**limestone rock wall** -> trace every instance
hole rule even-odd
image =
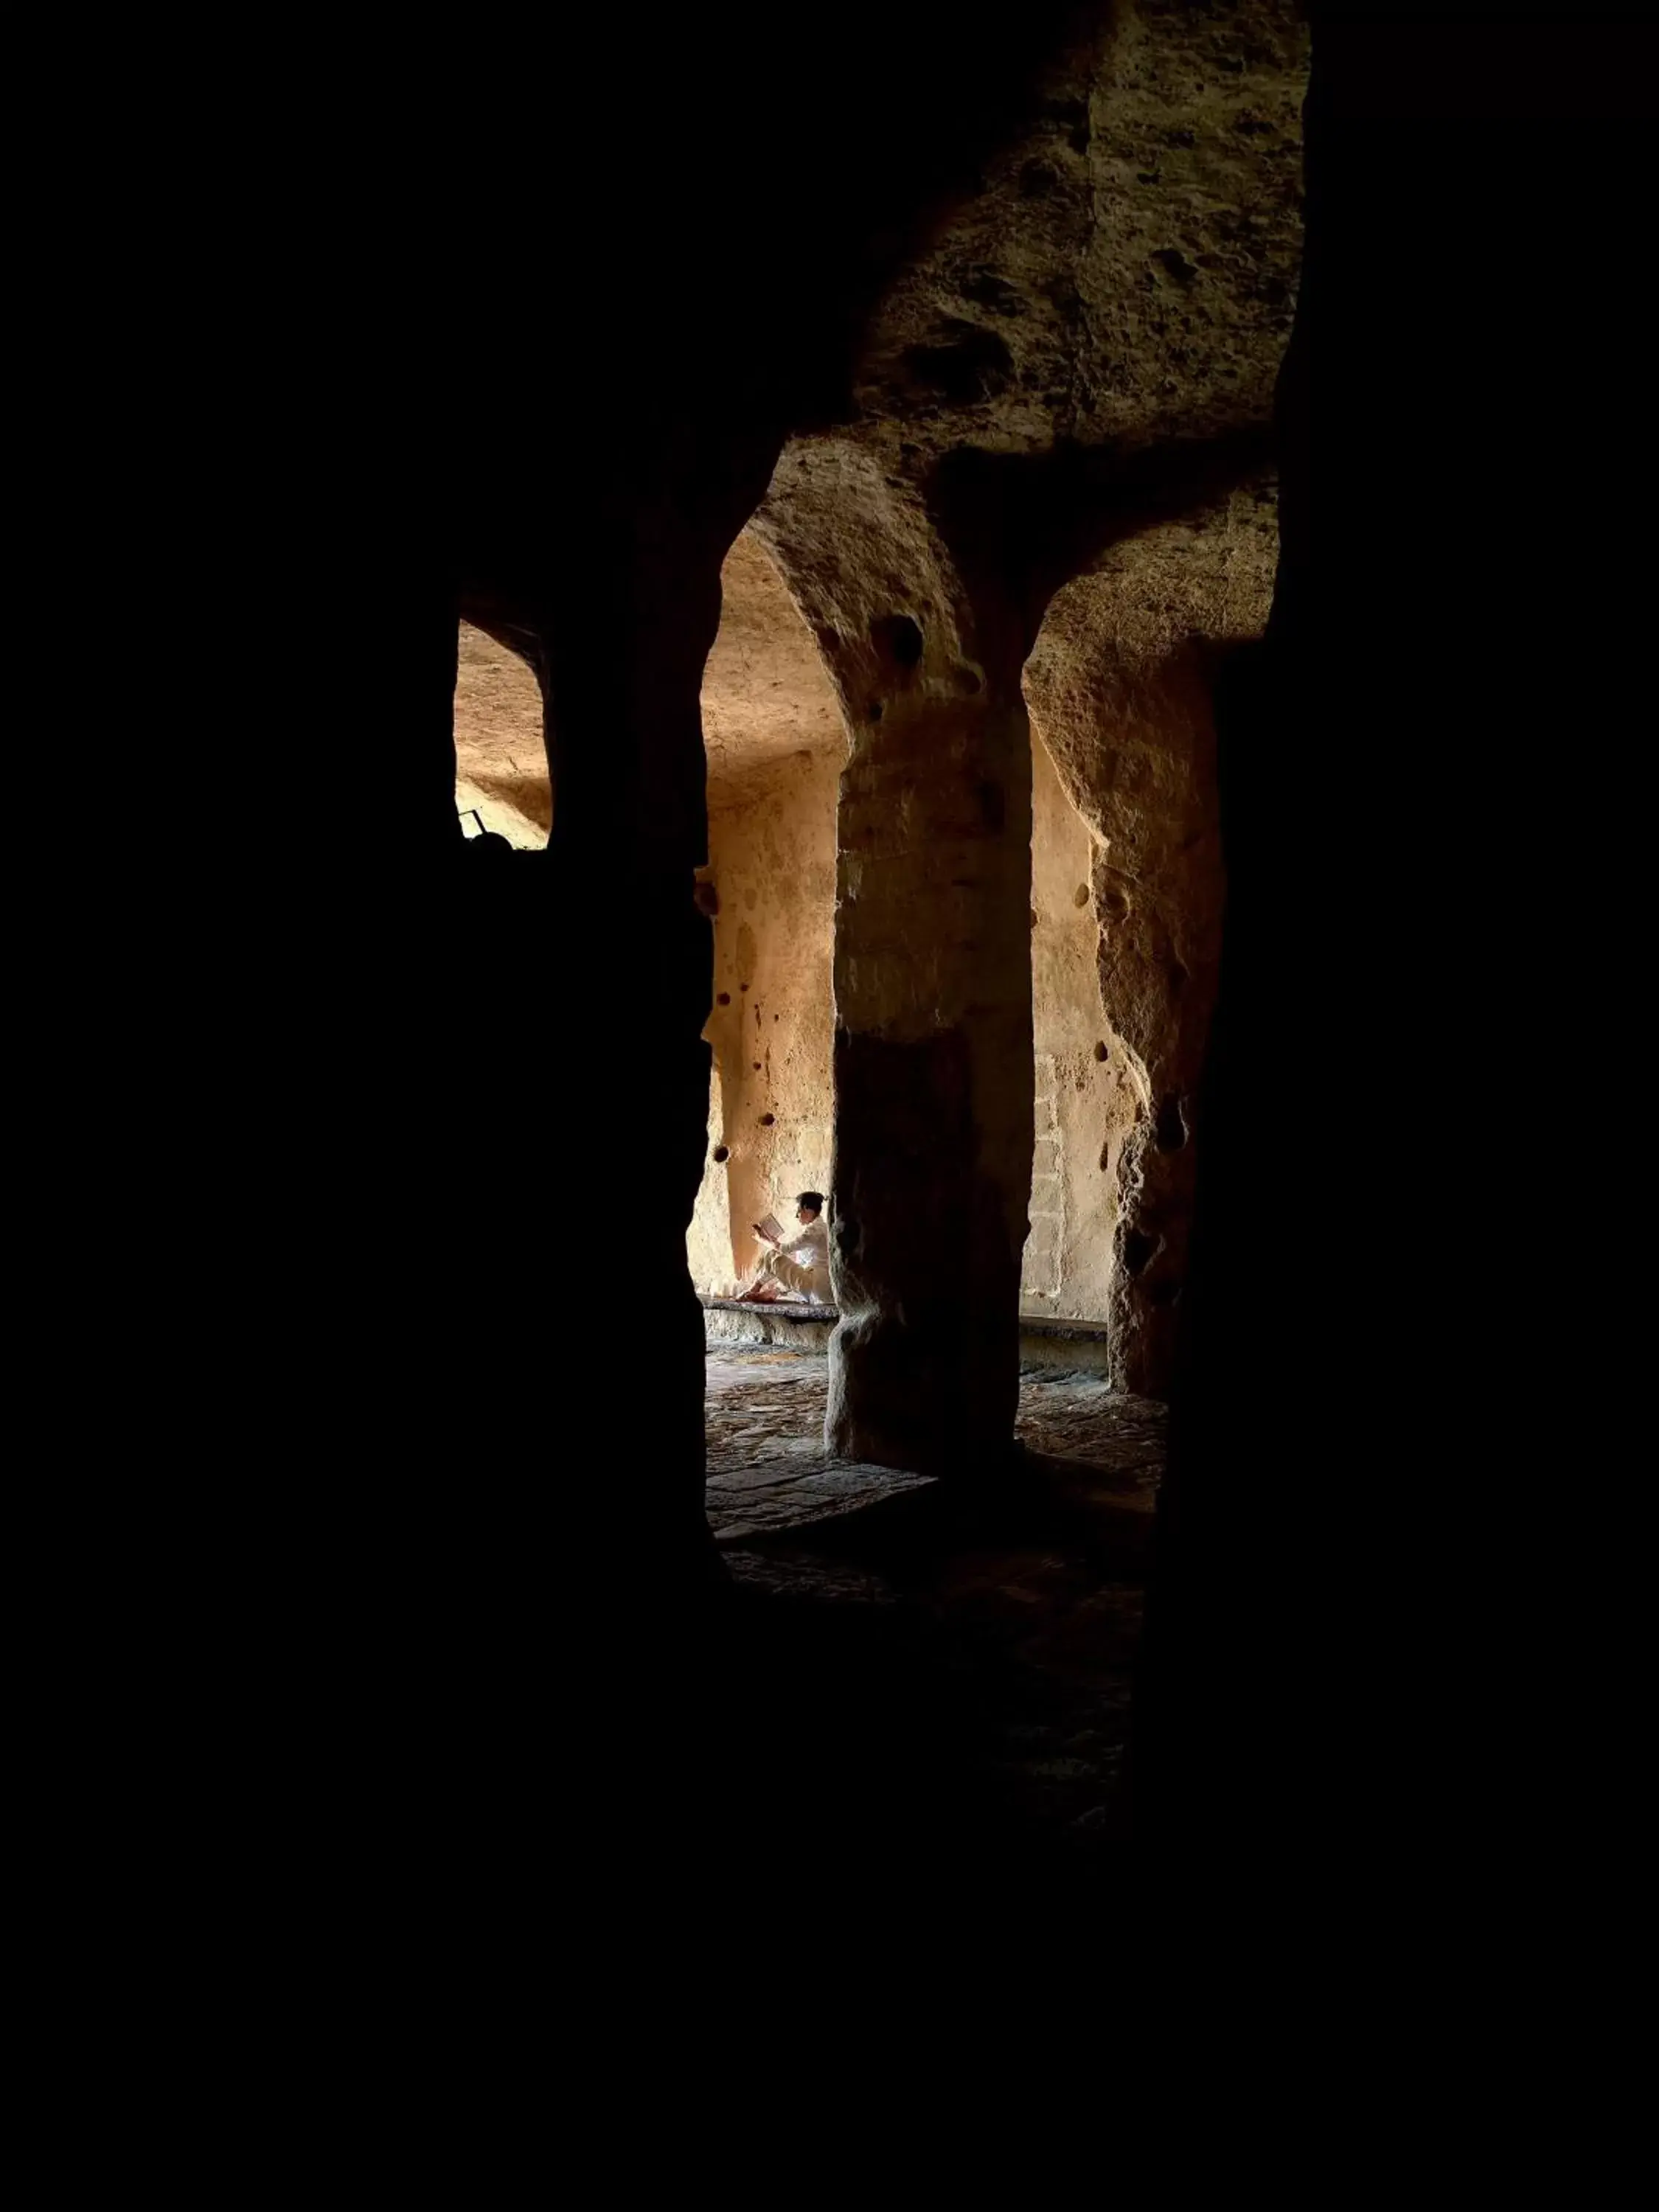
[[[750,1276],[762,1250],[750,1224],[769,1211],[793,1227],[789,1201],[801,1188],[830,1188],[832,1107],[830,1054],[838,770],[847,746],[842,714],[817,643],[757,532],[745,529],[731,546],[721,568],[721,622],[703,671],[701,703],[707,778],[708,856],[697,895],[714,923],[714,979],[705,1037],[713,1050],[707,1158],[687,1245],[693,1280],[701,1290],[728,1292]]]
[[[714,904],[714,1001],[705,1033],[714,1055],[708,1163],[688,1243],[694,1280],[701,1289],[724,1291],[751,1272],[762,1249],[750,1225],[769,1210],[793,1229],[789,1201],[802,1187],[829,1190],[830,1175],[832,988],[838,750],[799,750],[709,787],[709,865],[702,873]]]
[[[1195,1177],[1194,1103],[1217,988],[1224,895],[1212,701],[1216,674],[1230,647],[1260,634],[1267,613],[1277,545],[1276,508],[1270,484],[1246,485],[1204,514],[1150,531],[1110,551],[1094,571],[1067,584],[1052,602],[1023,679],[1034,725],[1054,759],[1059,782],[1092,834],[1091,891],[1109,1102],[1103,1154],[1116,1217],[1109,1299],[1115,1376],[1124,1389],[1161,1396],[1170,1386]]]
[[[715,894],[715,1000],[705,1033],[714,1049],[708,1166],[687,1245],[697,1287],[722,1294],[747,1276],[761,1255],[750,1224],[769,1208],[787,1221],[787,1199],[803,1186],[828,1189],[833,1115],[830,1060],[839,752],[802,751],[709,786],[710,864],[703,875]],[[1105,1321],[1109,1310],[1123,1146],[1145,1119],[1145,1087],[1134,1056],[1120,1048],[1103,1010],[1093,878],[1097,845],[1040,742],[1033,742],[1032,947],[1036,1135],[1021,1305],[1030,1313]]]
[[[704,744],[711,794],[761,763],[827,748],[845,750],[845,725],[817,644],[755,531],[742,532],[726,556],[721,572],[721,620],[704,670],[701,695]]]
[[[1027,1313],[1103,1321],[1108,1319],[1119,1204],[1119,1164],[1123,1145],[1139,1119],[1141,1087],[1127,1056],[1117,1049],[1103,1006],[1095,890],[1097,840],[1065,790],[1045,745],[1034,733],[1031,935],[1035,1075],[1035,1138],[1030,1219],[1022,1272],[1022,1310]]]
[[[944,224],[881,301],[860,366],[858,396],[866,417],[900,424],[912,445],[936,452],[963,445],[1000,454],[1049,449],[1056,440],[1120,457],[1163,441],[1212,440],[1268,420],[1278,361],[1290,328],[1301,252],[1302,114],[1309,33],[1301,0],[1121,0],[1079,16],[1076,40],[1054,63],[1029,127],[986,165],[980,192]]]

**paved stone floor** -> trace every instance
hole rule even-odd
[[[708,1510],[718,1541],[726,1545],[757,1534],[799,1527],[923,1487],[927,1479],[830,1457],[822,1438],[828,1370],[824,1358],[775,1347],[725,1346],[707,1358]],[[1115,1395],[1098,1376],[1031,1369],[1022,1375],[1018,1434],[1030,1452],[1073,1457],[1093,1468],[1101,1486],[1150,1510],[1163,1462],[1164,1410],[1161,1404]]]
[[[725,1346],[708,1353],[706,1364],[707,1508],[718,1541],[725,1545],[752,1534],[797,1527],[914,1490],[922,1479],[830,1458],[823,1439],[827,1371],[825,1358],[777,1348]]]
[[[1163,1464],[1164,1408],[1111,1392],[1097,1376],[1032,1369],[1022,1377],[1018,1434],[1025,1451],[1008,1482],[982,1492],[829,1459],[821,1437],[828,1370],[823,1358],[769,1347],[720,1346],[708,1359],[708,1511],[741,1600],[764,1617],[761,1644],[783,1651],[819,1703],[819,1737],[862,1731],[861,1747],[842,1753],[866,1796],[876,1764],[891,1790],[908,1788],[984,1831],[1083,1851],[1115,1840],[1121,1819],[1118,1794],[1153,1504]]]

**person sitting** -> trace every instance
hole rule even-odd
[[[753,1224],[757,1234],[774,1248],[766,1254],[753,1282],[738,1295],[744,1300],[765,1304],[791,1295],[826,1305],[831,1298],[826,1225],[823,1218],[823,1197],[820,1192],[807,1190],[798,1194],[796,1219],[802,1225],[798,1234],[781,1242],[760,1224]]]

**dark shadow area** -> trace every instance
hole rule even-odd
[[[1164,1456],[1163,1408],[1114,1396],[1098,1376],[1052,1369],[1025,1370],[1015,1473],[994,1483],[919,1482],[873,1469],[842,1468],[848,1495],[878,1501],[837,1511],[834,1463],[821,1475],[825,1363],[787,1351],[724,1348],[710,1356],[710,1511],[720,1536],[732,1589],[712,1647],[723,1681],[708,1738],[744,1808],[739,1820],[787,1852],[775,1877],[787,1892],[804,1851],[871,1869],[896,1844],[949,1850],[951,1863],[988,1866],[1010,1856],[1063,1868],[1124,1833],[1121,1784],[1155,1493]]]

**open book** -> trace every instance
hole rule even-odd
[[[774,1243],[780,1244],[784,1241],[785,1231],[774,1215],[769,1212],[759,1221],[752,1224],[758,1235]]]

